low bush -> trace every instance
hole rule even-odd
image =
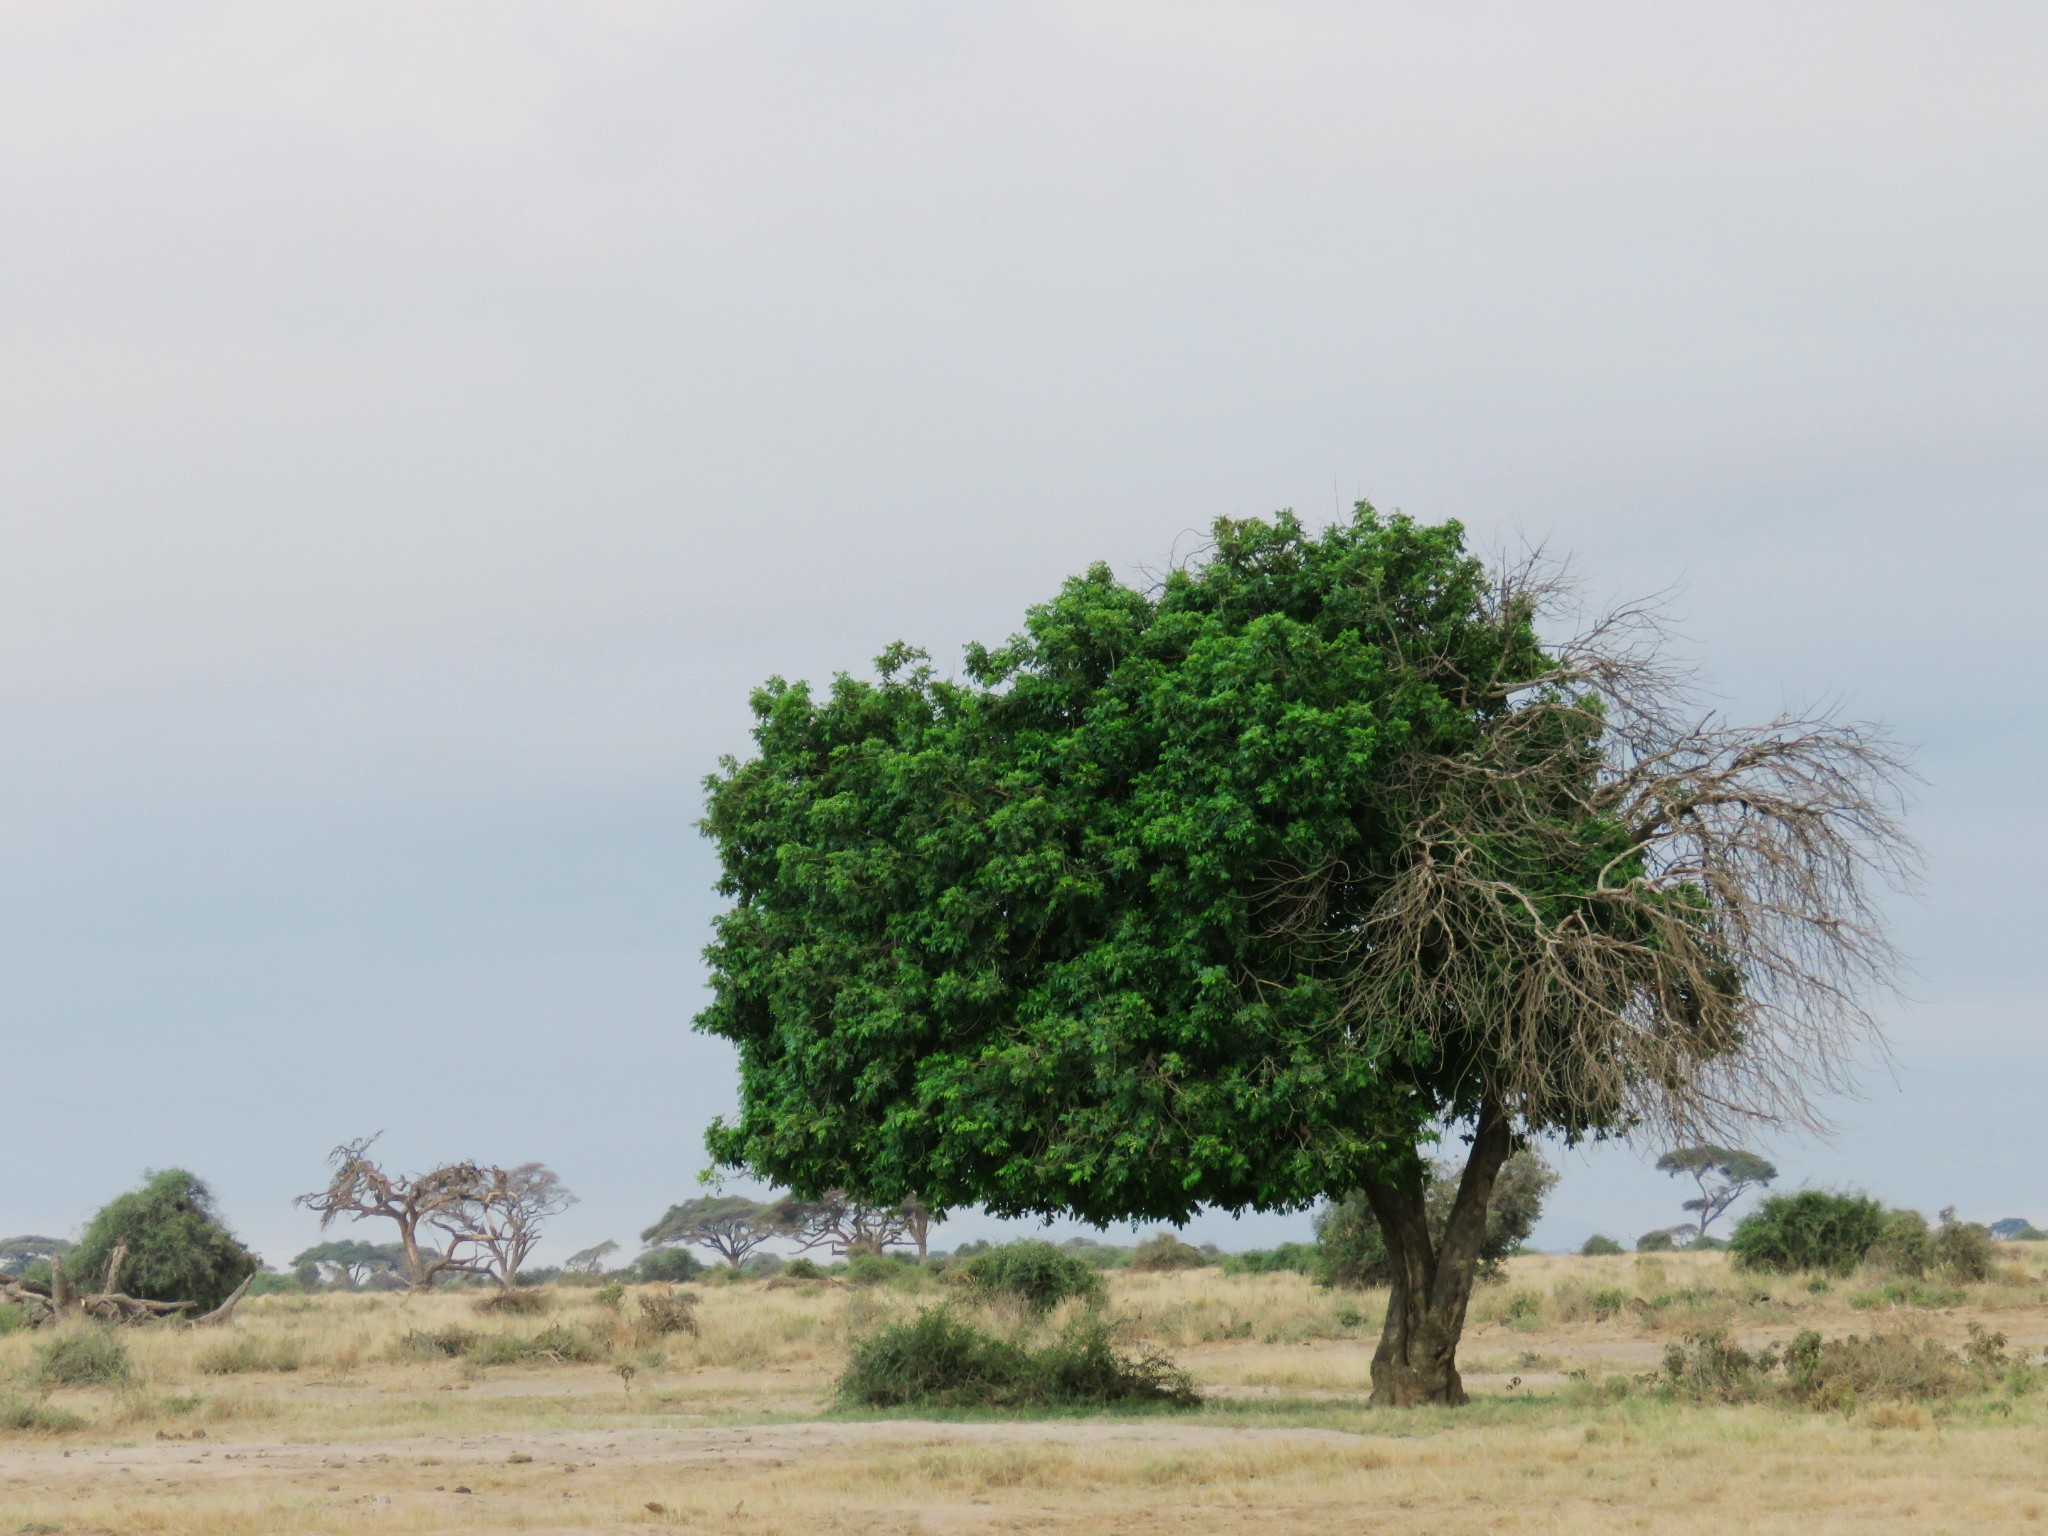
[[[785,1265],[779,1278],[787,1280],[813,1281],[826,1278],[826,1272],[814,1261],[806,1257],[800,1257]]]
[[[1318,1257],[1315,1244],[1289,1241],[1267,1250],[1252,1250],[1224,1256],[1219,1262],[1223,1272],[1234,1274],[1244,1273],[1255,1274],[1294,1272],[1311,1275],[1318,1273]]]
[[[1942,1210],[1930,1244],[1932,1262],[1945,1278],[1957,1284],[1980,1283],[1990,1278],[1997,1261],[1994,1241],[1988,1229],[1978,1224],[1960,1221],[1953,1206]]]
[[[1845,1276],[1854,1270],[1891,1227],[1884,1207],[1866,1195],[1810,1190],[1770,1197],[1738,1224],[1730,1245],[1737,1268],[1784,1273],[1815,1270]]]
[[[0,1336],[29,1328],[32,1324],[26,1307],[15,1303],[0,1303]]]
[[[968,1289],[984,1298],[1014,1300],[1041,1314],[1069,1299],[1099,1300],[1106,1288],[1098,1270],[1045,1241],[1027,1240],[1007,1244],[975,1255],[962,1270]]]
[[[1182,1241],[1172,1232],[1162,1230],[1137,1245],[1129,1260],[1129,1269],[1144,1272],[1167,1272],[1204,1267],[1212,1262],[1210,1255]]]
[[[462,1357],[482,1366],[541,1363],[548,1364],[596,1363],[606,1359],[608,1352],[602,1344],[585,1331],[554,1323],[534,1335],[487,1335],[477,1339],[462,1351]]]
[[[224,1375],[260,1372],[288,1373],[298,1370],[303,1362],[303,1353],[298,1341],[287,1338],[262,1339],[239,1335],[208,1347],[198,1355],[194,1365],[201,1374]]]
[[[133,1378],[133,1367],[125,1345],[111,1327],[89,1326],[62,1331],[37,1347],[30,1379],[37,1388],[108,1386],[124,1384]]]
[[[657,1337],[686,1333],[694,1337],[700,1332],[695,1314],[696,1297],[689,1292],[669,1288],[645,1294],[639,1298],[636,1330],[643,1335]]]
[[[60,1433],[84,1428],[86,1421],[80,1416],[56,1409],[41,1400],[11,1396],[0,1396],[0,1430],[27,1433]]]
[[[907,1256],[902,1256],[856,1251],[847,1258],[845,1269],[846,1278],[853,1284],[864,1286],[898,1284],[915,1280],[920,1272],[916,1262]],[[785,1276],[793,1265],[785,1265],[782,1272]]]
[[[1635,1243],[1636,1251],[1643,1253],[1671,1252],[1676,1246],[1674,1235],[1667,1229],[1656,1229],[1640,1235]]]
[[[1594,1234],[1581,1245],[1580,1255],[1591,1257],[1597,1256],[1602,1257],[1621,1255],[1624,1251],[1622,1245],[1615,1240],[1602,1234]]]
[[[473,1309],[481,1314],[522,1315],[536,1315],[549,1310],[553,1303],[547,1293],[537,1288],[496,1289],[472,1303]]]
[[[640,1280],[661,1283],[682,1283],[696,1278],[703,1273],[705,1266],[697,1257],[686,1250],[678,1248],[658,1248],[641,1255],[634,1267]]]
[[[929,1308],[857,1343],[838,1387],[843,1401],[863,1407],[949,1407],[956,1408],[1099,1407],[1150,1404],[1181,1407],[1197,1405],[1200,1399],[1187,1375],[1157,1353],[1131,1354],[1118,1348],[1106,1323],[1098,1317],[1083,1318],[1040,1349],[990,1334],[940,1308]]]
[[[393,1345],[393,1353],[400,1360],[423,1361],[459,1358],[468,1353],[482,1336],[472,1330],[451,1326],[433,1330],[410,1330],[400,1336]]]
[[[2034,1389],[2037,1374],[2009,1359],[2006,1338],[1973,1324],[1969,1343],[1959,1352],[1905,1330],[1828,1340],[1810,1329],[1794,1336],[1780,1356],[1774,1349],[1747,1352],[1717,1330],[1703,1331],[1667,1348],[1663,1376],[1666,1390],[1676,1396],[1722,1402],[1787,1401],[1823,1411],[1845,1411],[1870,1402],[1912,1403],[1939,1402],[2003,1387],[2016,1395]]]

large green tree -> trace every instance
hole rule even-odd
[[[1850,998],[1886,961],[1865,888],[1872,860],[1900,846],[1882,797],[1892,763],[1878,738],[1824,721],[1782,721],[1746,734],[1674,715],[1669,681],[1624,629],[1597,629],[1584,645],[1545,645],[1536,626],[1547,592],[1534,568],[1497,575],[1467,554],[1457,525],[1425,526],[1365,508],[1318,534],[1292,518],[1218,522],[1208,557],[1141,591],[1097,566],[1027,616],[1024,632],[996,650],[971,645],[958,680],[901,645],[884,653],[874,682],[841,675],[825,693],[776,679],[754,695],[756,755],[712,777],[707,818],[731,901],[709,950],[715,998],[697,1023],[740,1048],[742,1110],[708,1137],[715,1158],[808,1195],[1116,1221],[1185,1219],[1199,1207],[1289,1209],[1363,1190],[1391,1256],[1392,1300],[1373,1372],[1379,1402],[1461,1401],[1455,1354],[1500,1164],[1527,1138],[1708,1124],[1733,1111],[1797,1112],[1807,1078],[1865,1018]],[[1437,1231],[1426,1211],[1434,1144],[1452,1133],[1469,1143],[1455,1199]]]
[[[80,1282],[106,1284],[105,1269],[116,1248],[124,1250],[120,1274],[113,1279],[126,1294],[145,1300],[195,1303],[199,1313],[215,1308],[260,1267],[257,1257],[242,1245],[227,1226],[207,1183],[185,1170],[175,1168],[149,1172],[140,1188],[113,1198],[92,1217],[76,1247],[63,1260]]]

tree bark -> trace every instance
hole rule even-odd
[[[1483,1101],[1459,1190],[1440,1241],[1431,1241],[1424,1192],[1426,1173],[1420,1170],[1405,1184],[1368,1182],[1364,1189],[1388,1249],[1393,1275],[1387,1315],[1372,1367],[1374,1406],[1459,1405],[1467,1401],[1455,1360],[1480,1254],[1494,1179],[1512,1150],[1512,1128],[1497,1102]]]

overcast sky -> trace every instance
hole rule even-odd
[[[694,1035],[715,869],[692,825],[716,757],[745,751],[749,686],[857,668],[898,637],[950,660],[1097,558],[1140,578],[1227,514],[1331,515],[1354,499],[1465,523],[1482,549],[1533,540],[1572,554],[1594,597],[1673,587],[1686,639],[1736,715],[1832,699],[1919,742],[1927,891],[1895,909],[1917,972],[1861,1099],[1831,1103],[1836,1139],[1771,1145],[1790,1183],[1859,1184],[1894,1202],[2048,1220],[2042,785],[2048,639],[2048,7],[2014,4],[1012,4],[10,3],[0,11],[0,1077],[11,1166],[0,1230],[64,1232],[148,1167],[185,1164],[213,1182],[237,1228],[275,1263],[314,1238],[290,1204],[337,1141],[382,1127],[398,1161],[547,1159],[582,1195],[552,1251],[631,1236],[695,1187],[704,1124],[736,1095],[730,1049]],[[1682,1193],[1628,1148],[1570,1157],[1542,1241],[1666,1225]],[[1306,1233],[1306,1219],[1204,1217],[1191,1232],[1235,1247]]]

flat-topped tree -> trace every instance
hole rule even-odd
[[[1375,1400],[1392,1404],[1461,1401],[1455,1357],[1498,1169],[1528,1137],[1645,1134],[1668,1146],[1753,1117],[1796,1121],[1874,1023],[1859,1000],[1891,967],[1872,886],[1906,874],[1911,852],[1895,822],[1900,764],[1878,733],[1821,716],[1740,729],[1698,713],[1641,628],[1615,621],[1561,645],[1538,635],[1550,589],[1536,566],[1494,576],[1465,552],[1457,525],[1423,526],[1361,506],[1351,520],[1314,534],[1291,518],[1219,522],[1208,558],[1140,591],[1096,567],[1029,614],[1024,633],[996,651],[971,646],[958,682],[896,646],[873,683],[840,676],[826,693],[776,680],[754,695],[756,756],[711,778],[707,819],[731,902],[709,950],[714,997],[697,1026],[740,1047],[742,1109],[708,1136],[714,1157],[796,1191],[1083,1220],[1184,1222],[1199,1207],[1289,1209],[1363,1190],[1389,1252],[1393,1296],[1374,1365]],[[1426,1210],[1432,1150],[1446,1135],[1467,1144],[1440,1233]]]

